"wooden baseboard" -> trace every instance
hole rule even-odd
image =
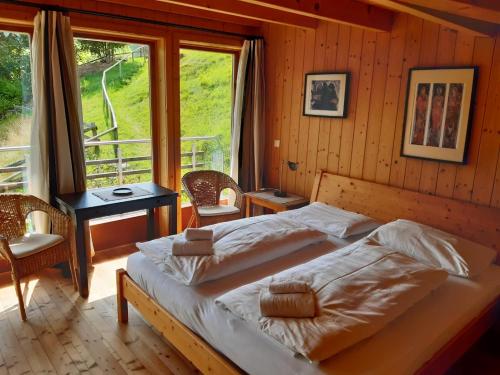
[[[134,243],[129,243],[131,244],[127,244],[114,247],[97,251],[96,251],[95,255],[92,259],[92,263],[95,264],[100,263],[121,257],[126,256],[138,251]]]

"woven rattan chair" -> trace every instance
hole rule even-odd
[[[12,279],[14,284],[19,302],[19,307],[22,320],[26,321],[26,315],[20,283],[21,278],[62,262],[69,261],[73,283],[76,289],[75,261],[73,256],[71,222],[69,217],[36,197],[28,195],[16,194],[0,194],[0,255],[10,262]],[[51,227],[51,234],[26,233],[26,218],[28,214],[35,211],[43,211],[49,216]]]
[[[182,184],[191,202],[193,209],[193,213],[188,225],[190,228],[195,222],[197,227],[209,225],[232,220],[239,219],[243,216],[244,209],[243,204],[243,193],[241,189],[231,177],[219,171],[207,170],[189,172],[182,177]],[[233,190],[236,196],[234,206],[220,205],[220,199],[221,191],[227,188]]]

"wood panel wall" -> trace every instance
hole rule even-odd
[[[377,33],[343,25],[321,22],[317,30],[304,30],[275,25],[267,25],[262,28],[266,43],[266,121],[267,125],[265,178],[268,186],[278,186],[280,160],[299,161],[299,169],[295,172],[283,170],[283,186],[286,191],[309,196],[316,171],[321,168],[339,174],[422,192],[493,206],[500,208],[500,39],[478,38],[411,16],[401,14],[396,17],[392,33]],[[468,162],[465,166],[400,157],[400,152],[407,81],[409,68],[417,66],[450,66],[454,65],[476,65],[480,68]],[[344,119],[332,119],[303,116],[304,74],[308,72],[324,72],[328,71],[350,71],[351,77],[348,117]],[[280,139],[280,148],[274,147],[274,139]]]

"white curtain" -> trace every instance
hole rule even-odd
[[[264,123],[264,97],[265,93],[264,78],[264,43],[262,39],[255,40],[245,40],[240,55],[237,77],[232,129],[231,152],[231,175],[245,191],[255,190],[262,187],[265,124]]]
[[[60,12],[40,11],[34,19],[34,30],[32,46],[33,117],[32,128],[30,168],[30,192],[48,202],[57,194],[86,191],[85,161],[84,157],[82,125],[83,124],[79,82],[75,57],[73,37],[69,18]],[[37,231],[48,231],[47,219],[36,218],[35,224]],[[86,247],[91,248],[90,239]]]

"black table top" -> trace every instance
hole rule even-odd
[[[138,187],[149,191],[153,194],[133,197],[124,197],[123,199],[111,201],[105,201],[93,194],[95,192],[111,189],[110,187],[90,190],[82,193],[74,193],[58,195],[56,197],[57,202],[75,211],[92,208],[104,208],[110,206],[115,206],[122,203],[126,204],[138,200],[153,199],[161,197],[177,197],[179,193],[151,182],[146,183],[142,183],[126,185],[122,187]]]

